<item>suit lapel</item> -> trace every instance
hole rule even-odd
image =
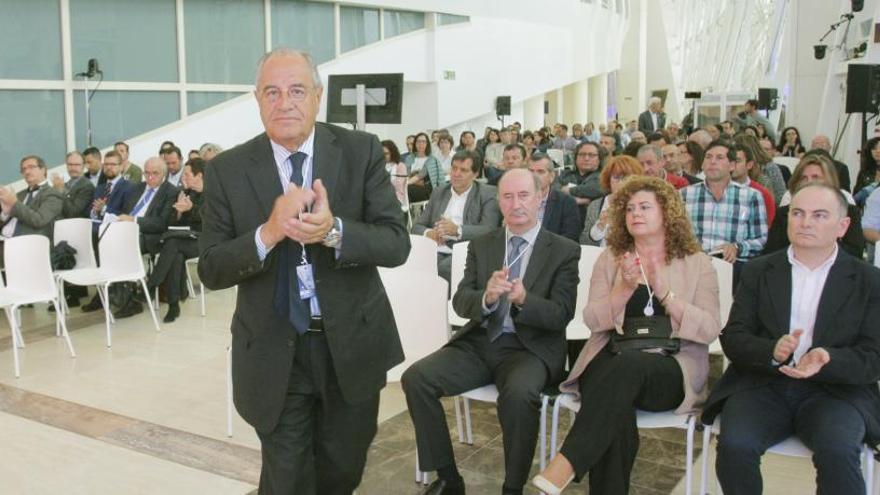
[[[556,192],[551,186],[546,202],[542,222],[540,223],[545,227],[554,223],[552,218],[555,213],[555,205],[557,201]]]
[[[541,228],[539,231],[535,241],[535,245],[531,254],[529,260],[525,275],[523,279],[523,285],[527,291],[531,290],[534,283],[539,274],[543,271],[543,268],[549,255],[551,240],[550,236],[545,229]]]
[[[839,250],[835,261],[831,268],[822,291],[817,311],[816,320],[814,324],[813,339],[814,347],[820,340],[821,336],[833,323],[833,319],[840,309],[849,298],[853,285],[854,270],[853,265],[846,254]]]
[[[313,179],[321,179],[324,186],[328,193],[328,199],[332,205],[334,197],[334,192],[339,188],[335,187],[341,170],[341,159],[342,151],[339,146],[335,143],[335,136],[327,129],[316,123],[315,128],[314,155],[312,164],[313,166]]]
[[[480,196],[479,183],[474,182],[470,190],[466,199],[464,215],[463,213],[464,224],[474,225],[480,223],[479,212],[480,214]],[[452,188],[450,184],[450,196],[446,198],[447,205],[451,197]]]
[[[283,194],[278,171],[268,137],[265,133],[251,142],[252,152],[250,153],[251,162],[246,168],[246,174],[266,218],[270,215],[276,198]]]
[[[506,244],[506,239],[505,234],[506,230],[502,227],[494,231],[493,236],[493,240],[489,244],[489,254],[487,258],[487,280],[494,271],[501,270],[504,265],[504,260]]]
[[[769,299],[774,312],[776,327],[781,335],[788,333],[790,324],[792,285],[791,266],[788,262],[786,252],[782,251],[775,259],[770,269],[766,272],[765,276],[767,281],[768,291],[767,295]]]

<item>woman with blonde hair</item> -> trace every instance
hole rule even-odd
[[[607,234],[607,248],[599,257],[594,267],[584,319],[593,334],[575,362],[567,379],[560,386],[561,391],[578,395],[583,401],[560,452],[532,482],[541,490],[550,494],[559,494],[571,480],[581,478],[589,472],[590,493],[626,493],[638,446],[636,410],[659,411],[674,410],[680,414],[693,412],[707,396],[708,346],[720,332],[718,279],[710,258],[703,252],[692,231],[690,220],[680,194],[664,180],[646,176],[633,176],[615,193],[610,209],[610,227]]]

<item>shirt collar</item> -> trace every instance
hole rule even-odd
[[[450,190],[453,196],[457,198],[460,198],[467,197],[473,187],[473,182],[463,193],[459,194],[455,192],[454,188],[453,188],[450,183]]]
[[[836,242],[835,241],[834,249],[830,256],[820,265],[814,269],[811,269],[796,259],[794,255],[793,246],[789,245],[787,252],[788,259],[792,266],[796,266],[809,272],[817,272],[829,268],[836,260],[839,250]]]
[[[279,163],[285,163],[293,153],[283,146],[270,139],[270,143],[274,155]],[[300,146],[296,151],[306,154],[308,159],[313,156],[315,130],[314,126],[308,137]]]
[[[521,237],[527,241],[529,246],[534,246],[537,236],[541,227],[541,222],[536,222],[536,225],[529,230],[522,234],[517,236]],[[511,232],[509,228],[505,227],[506,241],[509,242],[510,238],[517,235]]]

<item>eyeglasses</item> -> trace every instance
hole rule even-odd
[[[599,157],[599,154],[597,153],[579,153],[578,152],[577,157],[596,158]]]
[[[26,164],[28,165],[23,165],[19,168],[21,173],[25,173],[26,171],[40,167],[36,164]]]
[[[299,102],[305,100],[309,93],[307,88],[300,86],[292,86],[286,89],[286,96],[293,101]],[[280,101],[282,97],[282,89],[275,87],[268,87],[263,89],[262,96],[267,102],[274,104]]]
[[[148,176],[152,177],[161,176],[163,175],[163,173],[159,171],[146,171],[146,169],[143,173],[144,176]]]

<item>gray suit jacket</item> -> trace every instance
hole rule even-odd
[[[65,185],[63,194],[64,198],[62,213],[64,218],[89,218],[88,211],[94,195],[95,187],[88,178],[82,176],[76,180],[70,180]]]
[[[31,200],[30,204],[26,205],[24,203],[27,193],[26,189],[17,193],[18,202],[12,208],[10,216],[18,219],[17,235],[41,234],[52,240],[54,221],[61,218],[63,203],[63,195],[54,189],[46,183],[40,187],[37,196]]]
[[[497,200],[497,191],[495,187],[480,183],[475,181],[466,200],[461,231],[461,241],[468,241],[480,235],[490,232],[499,226],[501,222],[501,215]],[[434,190],[426,207],[423,211],[418,221],[411,229],[413,234],[422,235],[426,230],[431,229],[444,213],[450,200],[452,192],[452,185],[448,183],[445,187]]]

